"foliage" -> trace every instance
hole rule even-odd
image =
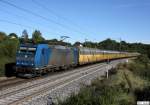
[[[7,36],[10,38],[15,37],[13,38],[18,38],[17,34],[15,33],[11,33]]]
[[[0,32],[0,42],[4,41],[7,37],[6,33],[2,32]]]
[[[27,30],[23,30],[21,38],[22,43],[27,43],[28,42],[28,38],[29,36]]]
[[[94,43],[90,41],[87,41],[83,43],[84,48],[85,47],[95,48],[99,47],[97,45],[97,43]]]
[[[138,52],[142,54],[144,54],[148,56],[150,59],[150,46],[149,44],[135,43],[128,43],[124,41],[118,42],[109,38],[105,40],[97,43],[98,42],[93,42],[87,41],[83,43],[81,43],[84,47],[99,48],[99,49],[110,50],[123,51],[134,52]],[[77,43],[76,41],[75,43]]]
[[[17,48],[18,48],[19,43],[18,39],[8,39],[0,43],[0,56],[4,56],[13,57],[15,56]]]
[[[45,40],[44,42],[50,45],[60,45],[67,46],[71,46],[71,43],[60,41],[56,39],[53,39],[49,40]]]
[[[150,67],[149,63],[150,65],[148,57],[144,55],[139,56],[134,62],[133,62],[127,65],[127,68],[134,73],[142,78],[148,80],[146,79],[150,80]]]
[[[35,30],[32,35],[32,39],[35,44],[40,43],[44,41],[44,37],[43,39],[42,34],[39,30]]]
[[[81,43],[80,42],[76,42],[72,45],[75,46],[76,46],[76,47],[81,45]]]
[[[139,60],[135,61],[141,63],[145,65],[145,69],[148,69],[148,65],[150,62],[150,60],[147,55],[143,54],[140,56],[139,55],[137,59]]]
[[[107,39],[99,43],[98,44],[98,48],[112,50],[118,50],[119,52],[120,48],[120,43],[116,42],[115,40]]]
[[[135,100],[131,97],[133,96],[128,96],[128,94],[121,89],[119,85],[110,86],[107,84],[111,82],[107,81],[103,82],[99,80],[95,80],[93,84],[89,87],[82,88],[79,93],[80,94],[74,95],[76,94],[70,95],[72,96],[68,98],[64,101],[60,101],[59,104],[60,105],[133,105],[134,101]]]
[[[3,33],[3,35],[6,37],[3,39],[4,40],[0,42],[0,76],[4,75],[5,71],[5,65],[8,63],[15,62],[15,57],[17,49],[19,44],[19,40],[16,38],[11,38],[12,36],[16,36],[14,37],[18,36],[14,33],[12,33],[7,36],[7,35]]]

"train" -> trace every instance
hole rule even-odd
[[[136,53],[133,53],[117,51],[102,50],[94,48],[81,47],[70,47],[59,45],[38,44],[37,45],[29,44],[21,44],[16,54],[16,70],[15,70],[17,75],[33,77],[38,76],[40,76],[47,73],[59,70],[67,69],[71,67],[77,67],[77,66],[89,64],[104,61],[108,61],[116,59],[126,58],[138,56],[140,54]]]

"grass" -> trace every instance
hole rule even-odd
[[[139,76],[141,78],[145,79],[150,80],[150,66],[146,67],[145,66],[145,65],[138,62],[134,62],[130,63],[128,66],[127,64],[127,69]]]
[[[130,61],[127,65],[126,63],[122,64],[119,64],[114,70],[110,72],[111,74],[112,75],[108,78],[110,79],[101,79],[103,80],[97,79],[93,80],[91,85],[83,87],[78,94],[72,94],[70,97],[63,101],[59,101],[59,105],[135,105],[137,100],[146,100],[150,99],[150,95],[149,97],[150,91],[150,83],[149,79],[150,75],[149,73],[150,71],[149,69],[150,67],[144,66],[146,65],[141,62],[136,60],[134,61]]]

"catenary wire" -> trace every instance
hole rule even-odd
[[[24,8],[18,6],[14,4],[4,0],[0,0],[0,2],[4,3],[11,6],[16,8],[27,13],[38,17],[46,21],[51,22],[60,26],[63,28],[64,28],[68,29],[67,28],[71,29],[65,25],[50,19],[36,13]],[[82,32],[76,31],[78,30],[73,30],[76,32],[80,33]],[[82,33],[82,34],[83,34],[84,33]]]

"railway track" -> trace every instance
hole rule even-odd
[[[100,64],[96,65],[88,67],[82,68],[82,72],[81,69],[76,70],[69,72],[59,75],[45,79],[42,79],[34,83],[32,81],[32,83],[28,85],[26,83],[26,87],[22,86],[11,90],[12,91],[7,91],[3,92],[0,96],[0,103],[2,103],[1,105],[13,104],[15,102],[19,100],[25,99],[25,97],[29,97],[33,95],[39,93],[37,92],[44,90],[42,89],[47,90],[48,87],[51,91],[51,88],[53,88],[60,84],[64,84],[66,82],[76,78],[79,76],[83,75],[85,72],[90,71],[91,71],[100,67],[104,65],[105,64],[101,65],[103,64]]]
[[[1,80],[0,83],[1,83],[0,86],[6,84],[7,84],[11,81],[14,81],[18,78],[14,77],[13,78],[9,78],[4,80]]]
[[[54,80],[55,80],[64,76],[70,75],[71,73],[75,73],[81,71],[81,70],[85,70],[89,68],[97,66],[97,64],[95,65],[89,65],[91,66],[77,68],[73,70],[69,71],[57,72],[51,75],[49,75],[46,77],[38,78],[40,77],[31,79],[24,79],[26,80],[21,83],[15,84],[15,85],[7,84],[10,85],[9,88],[7,85],[5,89],[4,87],[3,90],[0,90],[0,96],[1,98],[4,94],[5,95],[9,93],[12,93],[14,91],[18,91],[16,90],[22,89],[22,90],[27,87],[31,87],[32,88],[34,86],[36,86],[36,84],[41,83],[41,84],[46,83],[44,81],[48,82]]]
[[[1,91],[8,88],[8,89],[15,86],[25,83],[26,83],[39,79],[46,78],[47,76],[58,75],[62,73],[66,72],[68,71],[60,71],[58,72],[53,72],[47,75],[41,77],[37,77],[29,79],[17,78],[16,77],[4,80],[1,80],[0,83],[0,91]],[[83,66],[79,67],[75,68],[77,69],[78,68],[78,69],[83,68],[86,66],[81,67]],[[68,70],[71,71],[73,70]]]
[[[2,80],[2,84],[0,81],[0,93],[1,95],[1,91],[8,89],[12,87],[13,87],[26,83],[33,81],[37,79],[41,79],[38,77],[29,79],[18,78],[14,78],[9,80],[3,81]]]
[[[38,80],[37,80],[27,83],[19,85],[13,88],[8,89],[1,91],[0,92],[0,105],[13,105],[20,104],[20,103],[25,101],[31,98],[39,95],[44,93],[48,91],[52,91],[58,88],[59,87],[64,86],[64,85],[79,79],[96,72],[102,70],[104,70],[107,64],[101,63],[103,64],[97,64],[90,66],[82,68],[80,68],[76,70],[69,71],[61,74],[59,74],[49,77]],[[116,62],[112,63],[115,64],[115,63]]]
[[[58,74],[57,76],[55,75],[54,77],[46,78],[48,79],[44,78],[42,79],[37,82],[32,81],[29,85],[29,83],[27,83],[23,85],[21,84],[20,86],[16,86],[18,87],[10,90],[12,91],[8,91],[8,90],[7,88],[6,92],[0,94],[0,99],[4,97],[6,97],[10,95],[12,95],[18,92],[19,91],[23,91],[27,89],[25,88],[31,89],[37,86],[40,86],[45,84],[49,82],[53,82],[58,79],[60,79],[66,77],[70,75],[75,75],[75,73],[82,73],[81,70],[81,69],[77,70],[74,70],[74,71],[62,74]],[[94,68],[98,66],[99,65],[96,65],[92,66],[82,69],[83,70],[89,69],[89,68],[93,67]],[[99,64],[102,66],[104,66],[104,64]],[[4,89],[3,91],[5,91]]]
[[[9,87],[10,86],[12,86],[23,82],[24,80],[25,82],[25,79],[17,78],[12,78],[14,79],[3,80],[5,81],[0,81],[0,90],[4,89],[5,87],[5,89]]]
[[[10,80],[12,80],[16,78],[17,77],[12,77],[2,80],[0,80],[1,83],[6,82]]]

